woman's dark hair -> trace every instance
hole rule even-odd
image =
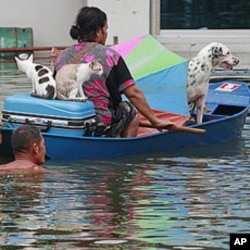
[[[41,140],[41,137],[40,130],[36,127],[32,125],[22,125],[12,132],[12,136],[11,138],[12,144],[12,148],[14,155],[18,153],[25,153],[29,151],[33,143],[35,143],[39,144]]]
[[[76,20],[75,25],[72,26],[70,30],[70,35],[74,40],[78,40],[78,42],[85,41],[93,42],[95,39],[96,33],[99,29],[104,27],[107,21],[107,17],[105,13],[98,8],[94,7],[85,7],[81,8],[77,16]]]

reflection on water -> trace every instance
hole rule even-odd
[[[250,147],[250,123],[249,118],[246,123],[242,138],[226,143],[194,149],[156,155],[120,159],[115,162],[103,161],[48,161],[45,166],[51,169],[56,169],[59,173],[34,175],[20,174],[0,174],[1,249],[130,249],[154,250],[169,249],[175,250],[182,249],[210,250],[229,249],[229,233],[249,233],[250,223],[249,215],[250,201],[249,195],[250,189],[249,157]],[[6,95],[16,92],[30,90],[30,86],[25,77],[14,69],[0,72],[1,102]]]

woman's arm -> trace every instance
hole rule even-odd
[[[152,110],[149,105],[143,93],[138,86],[134,85],[131,86],[127,88],[123,91],[126,96],[137,109],[143,116],[147,118],[154,127],[159,128],[164,128],[169,125],[174,125],[176,124],[168,120],[166,120],[162,121],[161,119],[157,118]]]

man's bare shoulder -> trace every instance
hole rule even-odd
[[[18,161],[14,161],[9,163],[0,165],[0,172],[24,172],[41,173],[55,173],[54,171],[47,169],[42,166],[37,165],[29,161],[24,161],[22,162]]]
[[[1,164],[0,166],[0,170],[5,170],[6,169],[6,165],[8,164]]]

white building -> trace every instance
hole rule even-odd
[[[170,49],[186,57],[190,57],[207,43],[214,41],[225,43],[234,51],[243,55],[247,61],[250,61],[246,56],[249,51],[250,37],[250,30],[160,30],[160,0],[42,0],[0,0],[1,5],[0,12],[0,27],[31,27],[33,30],[34,46],[66,46],[73,43],[69,35],[69,29],[74,23],[78,10],[83,6],[97,6],[107,13],[109,25],[109,35],[107,43],[112,45],[117,37],[119,43],[145,34],[151,34]]]

